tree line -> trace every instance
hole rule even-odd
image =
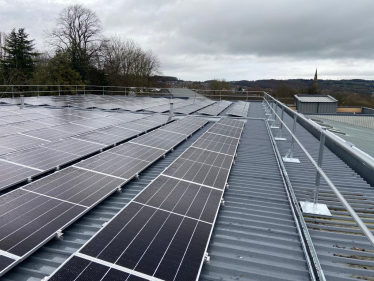
[[[116,36],[108,38],[104,36],[104,29],[101,22],[96,13],[80,5],[72,5],[63,9],[58,16],[55,27],[45,33],[45,41],[50,50],[46,52],[40,52],[36,50],[35,41],[31,39],[24,28],[15,28],[8,33],[0,32],[0,85],[105,85],[146,87],[152,85],[152,76],[161,74],[159,58],[151,51],[145,51],[134,41]]]

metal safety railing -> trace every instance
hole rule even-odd
[[[274,125],[278,119],[282,126],[280,130],[286,129],[291,136],[291,146],[285,157],[283,159],[286,163],[288,158],[293,162],[297,162],[300,160],[294,161],[293,157],[294,143],[296,142],[316,169],[316,176],[313,205],[318,203],[318,195],[321,176],[323,178],[356,223],[369,241],[374,248],[374,236],[365,224],[360,218],[337,188],[325,173],[321,167],[323,158],[323,153],[325,138],[327,132],[321,128],[320,131],[321,135],[318,162],[315,161],[300,141],[295,135],[297,118],[301,115],[293,110],[293,117],[292,115],[294,121],[292,130],[287,126],[283,120],[283,114],[279,116],[274,108],[276,106],[282,108],[282,113],[287,106],[275,99],[267,93],[264,93],[263,104],[266,112],[269,116],[266,122],[273,122]]]
[[[0,97],[8,96],[13,98],[22,94],[29,94],[33,96],[50,95],[76,95],[80,94],[83,95],[88,94],[111,95],[122,95],[129,96],[133,95],[148,96],[153,96],[169,94],[173,94],[173,91],[177,92],[179,91],[172,88],[142,87],[109,86],[85,85],[0,85]],[[252,98],[262,98],[262,91],[247,91],[225,90],[197,89],[188,89],[207,98],[219,99],[230,98],[237,98],[243,100],[248,100]]]

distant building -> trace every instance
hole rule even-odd
[[[337,107],[338,101],[334,98],[329,95],[295,95],[296,109],[299,113],[336,113],[337,111]]]

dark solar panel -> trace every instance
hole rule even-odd
[[[80,257],[74,256],[65,264],[61,271],[59,271],[48,281],[87,281],[91,280],[112,281],[137,281],[148,280],[141,277],[129,274],[129,273],[112,268]]]
[[[60,229],[85,210],[84,207],[79,206],[51,198],[19,189],[0,197],[0,226],[2,230],[0,233],[0,249],[22,257],[23,255],[30,251],[40,243],[54,235]]]
[[[108,134],[104,132],[100,132],[97,130],[88,133],[75,136],[74,138],[89,141],[100,144],[105,145],[112,145],[133,137],[138,135],[139,133],[135,131],[130,130],[124,131],[120,135]]]
[[[239,139],[224,136],[210,133],[209,132],[205,134],[198,140],[193,144],[193,147],[204,149],[220,153],[231,155],[235,155],[237,144],[238,146],[239,140]]]
[[[0,160],[0,190],[4,189],[19,182],[27,180],[28,178],[36,175],[40,173],[41,171],[29,168],[14,164],[6,162]]]
[[[50,127],[52,128],[45,128],[37,130],[29,131],[22,133],[25,135],[47,141],[56,141],[69,137],[73,136],[76,134],[73,132],[63,131],[55,129],[55,127]]]
[[[44,147],[51,149],[69,153],[74,154],[80,156],[84,156],[96,152],[105,147],[105,145],[98,144],[77,139],[69,138],[63,140],[46,144]]]
[[[120,145],[108,151],[108,153],[113,153],[129,157],[136,158],[141,160],[150,162],[155,160],[164,155],[166,151],[158,149],[140,145],[132,143],[126,143],[121,145]]]
[[[47,141],[23,135],[17,134],[13,135],[7,136],[0,138],[0,147],[4,147],[10,149],[19,150],[28,148],[36,146],[43,144],[48,143]]]
[[[19,151],[13,152],[2,156],[3,159],[19,164],[29,167],[45,171],[56,168],[56,167],[70,162],[77,159],[77,155],[72,154],[47,148],[48,147],[41,146],[30,149]]]
[[[220,203],[220,200],[223,192],[199,185],[163,176],[160,176],[154,181],[141,193],[133,201],[144,204],[189,217],[206,221],[206,222],[213,223],[217,208]],[[207,200],[210,204],[207,205]]]
[[[167,133],[158,130],[139,137],[131,141],[131,143],[134,143],[151,147],[167,150],[169,150],[173,148],[178,144],[187,138],[186,137],[186,136],[181,134],[169,132]]]
[[[51,175],[26,186],[23,189],[36,192],[45,195],[47,195],[52,197],[88,207],[95,205],[99,201],[115,190],[123,184],[123,180],[105,175],[71,167]]]
[[[75,165],[77,167],[79,167],[118,177],[119,177],[125,180],[129,179],[133,177],[150,164],[150,162],[144,161],[138,159],[127,157],[120,155],[107,152],[102,153],[92,157]]]
[[[0,256],[0,272],[4,270],[14,262],[15,260],[5,256],[1,255]]]

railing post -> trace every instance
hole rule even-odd
[[[286,140],[286,138],[282,137],[283,125],[283,123],[282,123],[284,119],[284,107],[282,104],[281,109],[282,107],[281,115],[281,119],[280,128],[278,136],[274,138],[275,140],[282,141]]]
[[[58,89],[59,95],[60,97],[60,85],[58,85]]]
[[[77,86],[76,84],[75,90],[76,96],[77,94]]]
[[[105,86],[103,86],[103,95],[105,95]]]
[[[304,201],[305,202],[301,201],[300,204],[304,213],[313,214],[323,215],[327,216],[331,216],[331,214],[326,204],[319,204],[318,201],[320,182],[321,175],[317,169],[316,173],[315,184],[314,196],[313,203],[309,202],[310,196],[309,194],[308,198]],[[321,168],[323,159],[324,146],[325,142],[325,128],[322,128],[320,136],[320,142],[319,153],[317,162],[317,166]]]
[[[274,106],[275,108],[273,112],[274,119],[272,124],[270,128],[274,129],[278,129],[280,127],[276,126],[277,114],[277,107],[276,102],[274,102],[275,106]]]
[[[84,93],[84,97],[86,93],[85,86],[84,84],[84,90],[83,88]]]
[[[170,105],[169,115],[169,119],[170,121],[173,117],[173,103],[171,100]]]
[[[21,100],[21,104],[20,108],[23,109],[24,107],[24,95],[20,95]]]
[[[294,147],[294,136],[296,129],[297,120],[297,116],[298,115],[294,114],[293,129],[291,136],[291,146],[287,153],[283,159],[284,162],[296,163],[300,163],[300,160],[296,158],[293,157]]]
[[[14,99],[14,86],[12,84],[12,99]]]
[[[39,84],[37,87],[37,96],[39,97],[40,92],[39,91]]]
[[[320,168],[322,165],[324,148],[325,140],[325,136],[324,129],[322,129],[321,132],[320,139],[320,143],[319,154],[317,163]],[[317,170],[316,174],[315,187],[314,200],[314,204],[317,204],[318,202],[318,197],[320,181],[320,174]]]

